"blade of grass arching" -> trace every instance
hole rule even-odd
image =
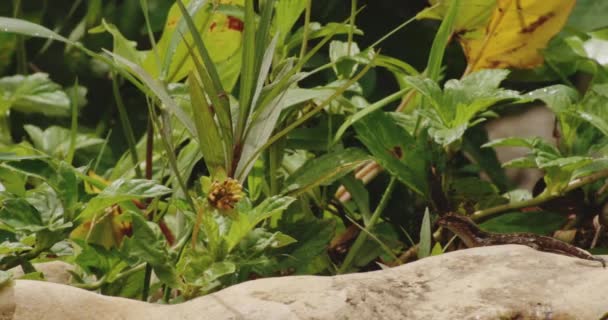
[[[158,80],[154,79],[144,70],[138,65],[120,56],[106,50],[103,50],[120,63],[123,64],[129,68],[140,78],[143,83],[149,87],[152,94],[158,98],[168,110],[178,118],[193,137],[196,136],[196,130],[193,123],[185,112],[177,104],[170,96],[163,84],[161,84]]]
[[[200,34],[197,32],[196,27],[192,19],[181,0],[177,0],[177,4],[182,12],[182,16],[188,27],[192,36],[196,48],[202,60],[205,72],[198,72],[206,92],[213,105],[218,118],[225,145],[233,146],[233,137],[232,118],[228,96],[223,87],[221,81],[214,64],[210,57]],[[227,160],[232,162],[232,149],[227,150]],[[189,46],[185,40],[183,41]]]
[[[339,269],[337,274],[341,274],[348,270],[358,252],[366,240],[368,235],[377,222],[380,216],[386,207],[394,189],[397,181],[397,179],[393,176],[384,192],[380,201],[368,223],[365,227],[366,232],[360,233],[350,249],[345,259]]]
[[[134,165],[134,169],[137,177],[143,177],[141,170],[139,167],[139,161],[136,146],[137,143],[135,137],[127,111],[119,91],[118,80],[118,75],[115,73],[113,73],[112,80],[112,85],[113,93],[116,103],[122,128],[126,139],[129,150],[130,156],[132,160]]]
[[[387,255],[391,256],[395,262],[399,265],[401,265],[402,264],[397,255],[392,251],[388,245],[387,245],[373,233],[369,231],[355,220],[349,216],[345,217],[354,224],[364,233],[370,238],[380,245],[380,247],[384,250]]]
[[[460,5],[460,0],[451,0],[449,6],[448,11],[440,26],[438,31],[434,39],[429,56],[429,58],[426,69],[426,74],[431,80],[438,81],[439,77],[445,50],[453,32],[453,27]]]
[[[68,152],[66,157],[66,161],[68,164],[72,164],[73,159],[76,147],[77,134],[78,122],[78,79],[76,79],[74,86],[75,89],[70,93],[72,93],[70,98],[71,114],[70,142]]]
[[[208,104],[202,87],[192,72],[188,78],[189,88],[194,120],[198,135],[198,143],[205,162],[210,172],[212,177],[220,170],[225,170],[226,166],[226,162],[224,156],[224,149],[220,135],[215,123],[211,109]]]
[[[370,105],[354,114],[345,121],[339,128],[336,133],[333,140],[332,145],[337,143],[341,138],[348,128],[361,119],[375,111],[385,106],[390,103],[395,101],[401,99],[405,93],[412,89],[408,87],[400,90]]]
[[[251,108],[251,102],[256,79],[255,76],[256,56],[256,46],[255,14],[253,1],[245,1],[245,10],[244,29],[241,71],[239,96],[239,114],[235,133],[238,145],[243,142],[245,134],[245,128]],[[265,36],[260,34],[260,37]]]
[[[312,110],[305,114],[273,136],[260,147],[249,153],[252,155],[240,158],[235,176],[239,181],[243,181],[246,177],[247,173],[261,152],[299,126],[326,107],[329,103],[342,94],[352,85],[367,73],[374,64],[377,57],[377,54],[360,72],[335,91],[335,92],[321,103],[313,108]],[[258,119],[254,119],[255,122]]]

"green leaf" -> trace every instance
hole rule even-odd
[[[106,31],[112,35],[113,39],[113,52],[118,55],[123,57],[141,66],[146,57],[149,51],[136,51],[137,43],[133,41],[131,41],[124,37],[120,31],[115,25],[107,23],[103,18],[101,24],[101,25],[88,31],[91,33],[96,33]],[[145,70],[151,74],[152,70]]]
[[[567,217],[562,214],[543,211],[535,211],[531,212],[515,212],[504,214],[486,221],[479,225],[483,230],[491,232],[507,233],[520,232],[525,232],[546,235],[561,228],[567,222]]]
[[[26,113],[41,113],[50,116],[68,116],[70,113],[70,102],[69,98],[59,85],[51,81],[46,73],[36,73],[28,76],[17,75],[8,77],[0,78],[0,111],[4,112],[11,109]]]
[[[40,214],[42,222],[51,231],[64,229],[72,225],[70,221],[64,221],[64,208],[57,194],[53,188],[47,184],[44,183],[34,189],[26,191],[26,199]]]
[[[576,5],[570,15],[567,26],[577,29],[578,31],[587,32],[606,27],[608,23],[604,18],[604,13],[608,11],[608,3],[603,1],[585,0],[577,0]]]
[[[228,252],[232,251],[256,226],[260,222],[276,214],[282,213],[295,199],[290,197],[275,196],[266,199],[256,207],[245,212],[239,210],[237,219],[233,220],[225,239],[227,243]]]
[[[443,249],[440,242],[436,242],[431,251],[430,255],[433,256],[439,255],[443,253]]]
[[[197,26],[181,1],[175,2],[182,15],[183,20],[187,25],[198,53],[202,61],[203,68],[189,46],[188,47],[191,61],[195,66],[206,93],[217,115],[220,130],[222,133],[227,156],[225,157],[231,162],[232,157],[233,139],[232,118],[230,106],[223,83],[225,79],[221,79],[215,64],[208,50],[206,45],[198,31]],[[237,65],[238,55],[234,55],[233,59],[229,59],[226,63]],[[234,42],[223,42],[224,51],[228,51],[225,46]],[[207,17],[202,16],[203,21],[206,21],[201,25],[205,28]],[[200,4],[192,2],[190,7],[195,7]],[[236,82],[236,76],[240,71],[238,70],[233,77]],[[182,41],[187,45],[187,37]],[[227,33],[223,32],[225,38],[229,36]],[[238,36],[239,40],[241,36],[240,31]],[[210,30],[206,35],[212,34]],[[216,17],[209,17],[213,20]],[[238,45],[240,47],[240,39]],[[229,17],[224,18],[229,20]],[[218,23],[214,21],[211,23]]]
[[[174,287],[177,285],[177,277],[175,267],[167,248],[167,243],[158,225],[151,222],[146,221],[143,216],[136,214],[131,214],[133,229],[133,233],[132,237],[126,239],[123,246],[123,251],[130,256],[140,259],[150,264],[158,278],[169,286]]]
[[[130,180],[120,179],[113,182],[108,186],[99,194],[90,200],[85,209],[80,213],[79,218],[82,219],[88,219],[101,210],[114,204],[125,201],[144,198],[152,198],[161,196],[172,192],[172,190],[151,180],[139,179],[132,179]]]
[[[33,247],[29,245],[19,242],[11,242],[5,241],[1,243],[0,244],[0,259],[7,255],[17,255],[21,253],[29,251],[33,249]]]
[[[383,167],[414,191],[422,195],[426,195],[428,191],[428,182],[427,175],[429,171],[428,168],[426,145],[424,139],[417,140],[408,133],[406,129],[400,126],[389,114],[381,112],[377,112],[368,116],[355,124],[355,128],[358,134],[359,138]]]
[[[471,157],[483,172],[487,174],[493,183],[497,186],[499,190],[504,191],[508,190],[509,182],[505,173],[500,163],[494,150],[480,147],[488,141],[488,137],[487,132],[484,127],[476,126],[469,129],[466,135],[464,136],[462,148],[464,152]]]
[[[261,253],[268,249],[274,249],[284,247],[296,242],[297,240],[281,232],[269,232],[262,228],[256,228],[243,239],[240,244],[240,249],[244,254],[249,255],[254,252]]]
[[[372,215],[370,208],[369,193],[365,187],[364,183],[361,180],[357,179],[352,175],[348,175],[340,179],[340,183],[345,187],[351,196],[351,198],[356,204],[364,219],[366,225],[368,225],[368,222]]]
[[[184,126],[187,129],[191,136],[196,136],[196,130],[194,125],[190,118],[182,108],[171,98],[165,85],[153,77],[140,66],[133,62],[109,51],[104,51],[111,56],[121,65],[126,66],[131,73],[136,76],[148,87],[151,94],[155,95],[170,112],[177,117]]]
[[[217,262],[213,263],[210,267],[205,270],[203,274],[205,282],[209,283],[223,276],[235,273],[237,269],[236,265],[234,263],[227,261],[223,261],[221,262]]]
[[[307,0],[278,0],[275,7],[276,13],[274,19],[276,27],[276,31],[279,35],[279,39],[278,43],[283,44],[285,41],[291,30],[306,7]]]
[[[190,89],[190,94],[193,111],[194,121],[198,135],[198,142],[206,164],[212,177],[220,171],[226,172],[228,165],[225,155],[224,145],[217,125],[214,119],[214,114],[211,108],[207,102],[203,89],[198,81],[194,77],[190,76],[188,82]]]
[[[72,240],[81,248],[80,252],[75,259],[75,263],[83,269],[90,273],[98,275],[106,275],[106,279],[108,282],[112,282],[117,274],[123,270],[128,266],[127,262],[123,260],[118,251],[114,249],[106,249],[102,246],[90,243],[77,239]]]
[[[577,179],[594,173],[599,171],[608,170],[608,159],[606,158],[602,158],[598,159],[594,159],[592,162],[585,165],[581,167],[576,169],[573,174],[571,179]]]
[[[323,271],[329,267],[329,260],[327,256],[327,246],[334,235],[335,229],[335,220],[329,219],[318,220],[317,219],[306,221],[299,221],[295,223],[291,223],[280,229],[284,232],[294,237],[298,242],[289,247],[291,249],[279,265],[280,269],[286,271],[293,268],[296,275],[311,274],[316,274]],[[324,257],[323,262],[315,260],[320,257]]]
[[[430,221],[430,214],[428,208],[426,208],[423,218],[420,233],[420,241],[418,249],[418,258],[421,259],[429,256],[431,253],[432,238],[431,237],[432,233]]]
[[[20,34],[34,37],[38,37],[57,40],[68,43],[71,43],[71,41],[52,31],[44,27],[34,23],[19,19],[10,18],[4,17],[0,17],[0,31]]]
[[[31,125],[25,125],[24,128],[30,137],[35,147],[40,150],[56,158],[63,159],[67,156],[70,146],[70,130],[61,127],[51,126],[43,131],[38,127]],[[75,150],[86,148],[92,146],[104,144],[104,140],[91,135],[81,134],[77,134],[76,139]]]
[[[0,222],[11,229],[17,231],[22,231],[32,233],[46,229],[40,213],[36,210],[37,209],[25,200],[26,199],[8,196],[2,200],[2,207],[0,210]]]
[[[542,100],[550,109],[556,113],[560,113],[569,109],[573,103],[579,99],[579,95],[577,91],[573,88],[563,85],[555,85],[543,88],[532,91],[524,95],[526,98]]]
[[[348,57],[357,55],[361,52],[357,44],[358,43],[350,43],[350,47],[347,41],[346,42],[334,40],[335,41],[330,42],[329,53],[330,61],[334,63],[333,67],[334,71],[338,77],[338,79],[347,79],[353,76],[358,68],[358,64],[353,61],[349,59],[343,59]]]
[[[293,196],[297,196],[310,190],[315,187],[319,186],[328,185],[347,174],[371,158],[360,149],[353,148],[349,148],[322,155],[323,156],[310,160],[288,177],[284,183],[285,187],[282,193],[289,194]]]
[[[451,39],[455,25],[456,20],[460,11],[460,0],[450,0],[449,6],[433,42],[429,56],[429,58],[425,72],[429,77],[431,79],[436,81],[439,80],[440,72],[445,51],[448,41]]]

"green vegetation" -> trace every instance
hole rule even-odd
[[[485,43],[477,56],[462,53],[456,39],[466,45],[471,37],[465,30],[483,30],[501,8],[467,0],[433,1],[423,12],[425,1],[404,9],[401,1],[370,2],[366,7],[356,1],[268,0],[207,0],[43,1],[11,0],[0,6],[0,284],[10,280],[5,270],[21,266],[29,280],[43,278],[32,263],[59,260],[75,265],[72,285],[109,295],[176,303],[254,278],[306,274],[326,275],[378,269],[380,264],[397,265],[445,251],[450,235],[432,225],[435,218],[450,212],[466,213],[488,230],[502,232],[569,233],[571,242],[582,247],[608,248],[606,197],[608,170],[608,76],[604,66],[607,24],[597,12],[608,12],[608,6],[578,0],[566,24],[550,21],[554,30],[523,28],[530,37],[522,40],[496,28],[496,37],[544,46],[543,36],[557,34],[542,52],[533,51],[529,66],[500,61],[501,70],[484,65],[496,58]],[[488,142],[484,122],[541,103],[546,104],[555,115],[555,139],[511,137]],[[532,193],[518,188],[508,180],[503,167],[538,168],[545,174]],[[500,165],[493,148],[515,146],[530,149],[529,155]],[[504,20],[535,21],[542,13],[528,1]],[[513,52],[521,62],[529,53]],[[480,17],[474,23],[461,17]],[[563,1],[563,13],[572,9]]]

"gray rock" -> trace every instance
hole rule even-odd
[[[428,258],[389,270],[332,277],[300,276],[255,280],[231,287],[216,293],[177,305],[162,306],[119,298],[107,297],[68,286],[44,282],[17,280],[14,285],[0,290],[0,319],[212,319],[216,320],[227,319],[598,319],[608,311],[608,271],[596,262],[536,251],[524,246],[509,245],[470,249]]]

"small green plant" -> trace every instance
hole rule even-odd
[[[21,266],[28,279],[43,279],[35,264],[57,259],[73,265],[72,285],[109,295],[176,303],[251,279],[294,274],[330,275],[378,268],[378,264],[393,265],[441,253],[448,247],[444,232],[434,228],[433,219],[452,211],[468,215],[489,231],[549,233],[559,230],[585,230],[595,216],[603,226],[608,219],[600,213],[606,199],[608,122],[604,106],[608,100],[605,67],[579,48],[603,37],[601,22],[590,30],[577,17],[594,8],[582,2],[569,25],[580,33],[561,32],[544,50],[545,63],[531,74],[521,70],[477,69],[495,57],[481,53],[475,58],[466,50],[467,66],[455,71],[451,65],[457,59],[449,40],[465,42],[490,30],[483,25],[504,9],[493,5],[475,6],[465,0],[437,2],[414,17],[442,20],[432,37],[430,51],[416,67],[392,56],[382,46],[413,20],[406,21],[377,40],[356,27],[365,16],[354,0],[345,14],[328,4],[304,0],[140,1],[76,2],[64,23],[45,8],[36,11],[51,27],[45,27],[24,14],[19,0],[0,22],[0,39],[7,38],[7,56],[15,55],[15,66],[0,53],[0,69],[25,73],[28,65],[38,70],[36,57],[54,52],[70,71],[67,81],[52,71],[0,77],[0,274],[0,286],[11,278],[5,270]],[[541,101],[555,113],[555,145],[548,139],[512,137],[489,142],[484,123]],[[544,174],[534,193],[514,187],[502,167],[541,169]],[[493,148],[519,146],[531,150],[527,156],[500,165]],[[589,86],[577,92],[570,82],[573,74],[589,74]],[[606,235],[598,230],[593,245],[606,248]],[[121,10],[132,13],[134,23],[119,19]],[[329,8],[333,15],[324,17],[319,8]],[[477,17],[473,26],[461,17]]]

